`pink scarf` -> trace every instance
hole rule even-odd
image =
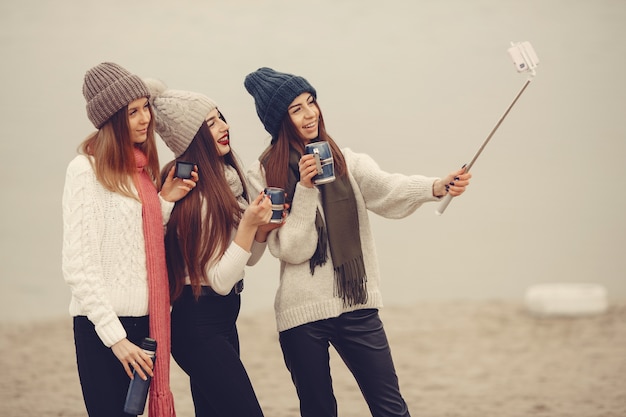
[[[169,386],[170,362],[170,307],[169,288],[166,263],[161,205],[154,183],[144,168],[147,162],[147,158],[143,152],[136,148],[134,154],[137,167],[137,173],[135,181],[142,204],[142,212],[148,280],[149,298],[149,322],[150,336],[157,341],[156,360],[154,366],[154,377],[151,382],[149,400],[149,417],[175,417],[173,396]]]

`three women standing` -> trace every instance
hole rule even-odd
[[[369,156],[338,147],[326,131],[315,89],[304,78],[263,67],[245,77],[245,87],[254,98],[258,116],[272,137],[271,144],[249,171],[249,182],[257,195],[251,203],[240,163],[231,151],[229,127],[213,100],[199,94],[169,89],[156,80],[142,80],[115,64],[105,62],[86,73],[84,87],[88,116],[98,131],[86,139],[79,154],[68,167],[63,198],[64,227],[63,272],[72,292],[70,311],[73,316],[78,368],[89,416],[123,416],[123,402],[133,368],[142,376],[153,375],[150,410],[157,415],[175,415],[169,386],[169,307],[172,300],[172,355],[189,376],[196,415],[263,415],[239,354],[237,323],[245,266],[256,264],[268,244],[270,252],[281,261],[281,274],[275,302],[276,320],[284,358],[299,396],[301,416],[337,416],[329,364],[329,345],[333,345],[357,380],[373,416],[409,416],[408,408],[400,393],[391,353],[378,311],[382,304],[376,253],[367,210],[388,218],[406,218],[425,202],[436,201],[447,194],[462,195],[472,175],[460,169],[443,178],[384,173]],[[153,110],[157,131],[178,158],[196,165],[189,179],[174,178],[175,160],[169,163],[158,180],[158,159],[153,133]],[[336,181],[315,186],[316,160],[304,152],[305,144],[327,141],[333,156]],[[268,186],[285,188],[290,213],[283,225],[271,224],[272,205],[262,191]],[[156,365],[136,346],[148,335],[159,340]],[[167,224],[164,249],[162,225]],[[198,169],[204,177],[197,187]]]

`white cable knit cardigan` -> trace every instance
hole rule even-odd
[[[315,214],[317,209],[323,214],[320,191],[315,187],[309,189],[297,183],[291,211],[282,227],[271,232],[268,238],[268,246],[271,254],[280,260],[280,281],[275,300],[275,312],[278,331],[283,331],[306,323],[338,316],[344,312],[364,308],[380,308],[383,304],[379,286],[380,276],[375,244],[368,217],[368,210],[384,217],[396,219],[408,216],[425,202],[438,200],[432,193],[433,182],[438,178],[413,175],[392,174],[382,171],[373,159],[367,155],[355,153],[349,149],[342,149],[349,172],[349,177],[356,199],[362,248],[367,276],[368,300],[366,304],[348,307],[343,305],[342,299],[333,295],[334,271],[329,251],[327,264],[315,268],[314,276],[310,274],[309,261],[316,248],[317,236],[315,228]],[[264,189],[266,185],[265,176],[259,161],[255,161],[249,168],[248,177],[253,193]]]
[[[79,154],[68,164],[62,200],[63,214],[63,233],[62,266],[64,278],[72,290],[69,311],[72,316],[85,315],[93,322],[97,333],[105,345],[109,347],[127,336],[117,316],[140,317],[148,314],[148,291],[146,261],[142,216],[142,206],[139,201],[107,190],[99,183],[87,157]],[[161,203],[164,225],[168,220],[174,204],[161,198]]]

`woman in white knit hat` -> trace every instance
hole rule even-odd
[[[263,415],[251,383],[239,355],[240,350],[236,322],[239,314],[245,267],[256,263],[265,251],[267,235],[271,229],[281,226],[269,223],[272,212],[271,200],[261,192],[255,196],[249,196],[241,165],[231,148],[229,127],[214,101],[202,94],[168,88],[158,80],[144,80],[150,90],[157,132],[173,152],[176,159],[165,166],[163,173],[168,173],[177,161],[194,163],[203,179],[189,197],[176,203],[167,227],[165,242],[172,303],[172,353],[175,360],[189,376],[196,416],[239,416],[254,417]]]
[[[382,305],[378,264],[372,232],[369,224],[368,210],[390,219],[407,217],[425,202],[438,200],[448,193],[457,196],[464,192],[471,176],[462,169],[454,171],[443,179],[416,175],[408,176],[386,173],[367,155],[339,148],[326,131],[316,91],[306,79],[264,67],[247,75],[244,84],[248,92],[254,97],[257,113],[265,128],[272,136],[270,145],[248,171],[248,177],[252,188],[258,190],[268,186],[285,188],[291,208],[283,226],[268,236],[268,246],[271,253],[280,260],[280,282],[275,301],[275,310],[280,342],[286,365],[291,373],[300,401],[300,415],[308,417],[337,417],[337,405],[333,392],[329,361],[329,344],[333,345],[355,377],[374,417],[409,416],[408,408],[401,394],[388,343],[378,312]],[[335,180],[316,186],[312,181],[318,172],[314,155],[305,153],[305,144],[326,141],[332,151]]]
[[[149,91],[140,78],[115,63],[104,62],[88,70],[84,78],[83,93],[87,103],[87,114],[97,131],[87,137],[79,148],[80,154],[68,164],[63,195],[63,239],[62,262],[64,277],[71,288],[70,312],[73,317],[78,370],[84,399],[89,416],[129,416],[124,411],[125,398],[134,369],[141,378],[152,376],[149,407],[151,416],[168,417],[175,415],[172,395],[169,386],[170,328],[169,297],[166,265],[164,259],[163,228],[176,201],[186,196],[195,186],[198,177],[197,172],[188,180],[175,179],[172,172],[164,179],[160,193],[161,182],[151,109],[148,101]],[[149,336],[157,341],[157,359],[155,363],[139,346],[144,338]]]

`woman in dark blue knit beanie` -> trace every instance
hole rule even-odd
[[[463,193],[472,175],[457,169],[442,179],[417,175],[390,174],[380,169],[372,158],[346,148],[340,149],[326,131],[315,88],[305,78],[264,67],[246,76],[244,86],[254,98],[257,113],[265,128],[272,136],[271,144],[249,168],[247,176],[254,193],[268,186],[285,188],[290,211],[282,226],[269,234],[267,241],[270,252],[280,260],[280,281],[275,300],[276,322],[285,363],[290,372],[300,400],[301,416],[324,417],[337,416],[337,404],[334,396],[329,361],[329,347],[331,343],[355,377],[373,416],[409,416],[408,407],[401,394],[388,342],[378,311],[382,306],[378,260],[368,216],[368,210],[387,218],[402,218],[411,214],[425,202],[437,201],[447,194],[457,196]],[[316,186],[312,180],[318,172],[313,155],[305,154],[305,145],[320,141],[328,142],[332,153],[336,180]]]

